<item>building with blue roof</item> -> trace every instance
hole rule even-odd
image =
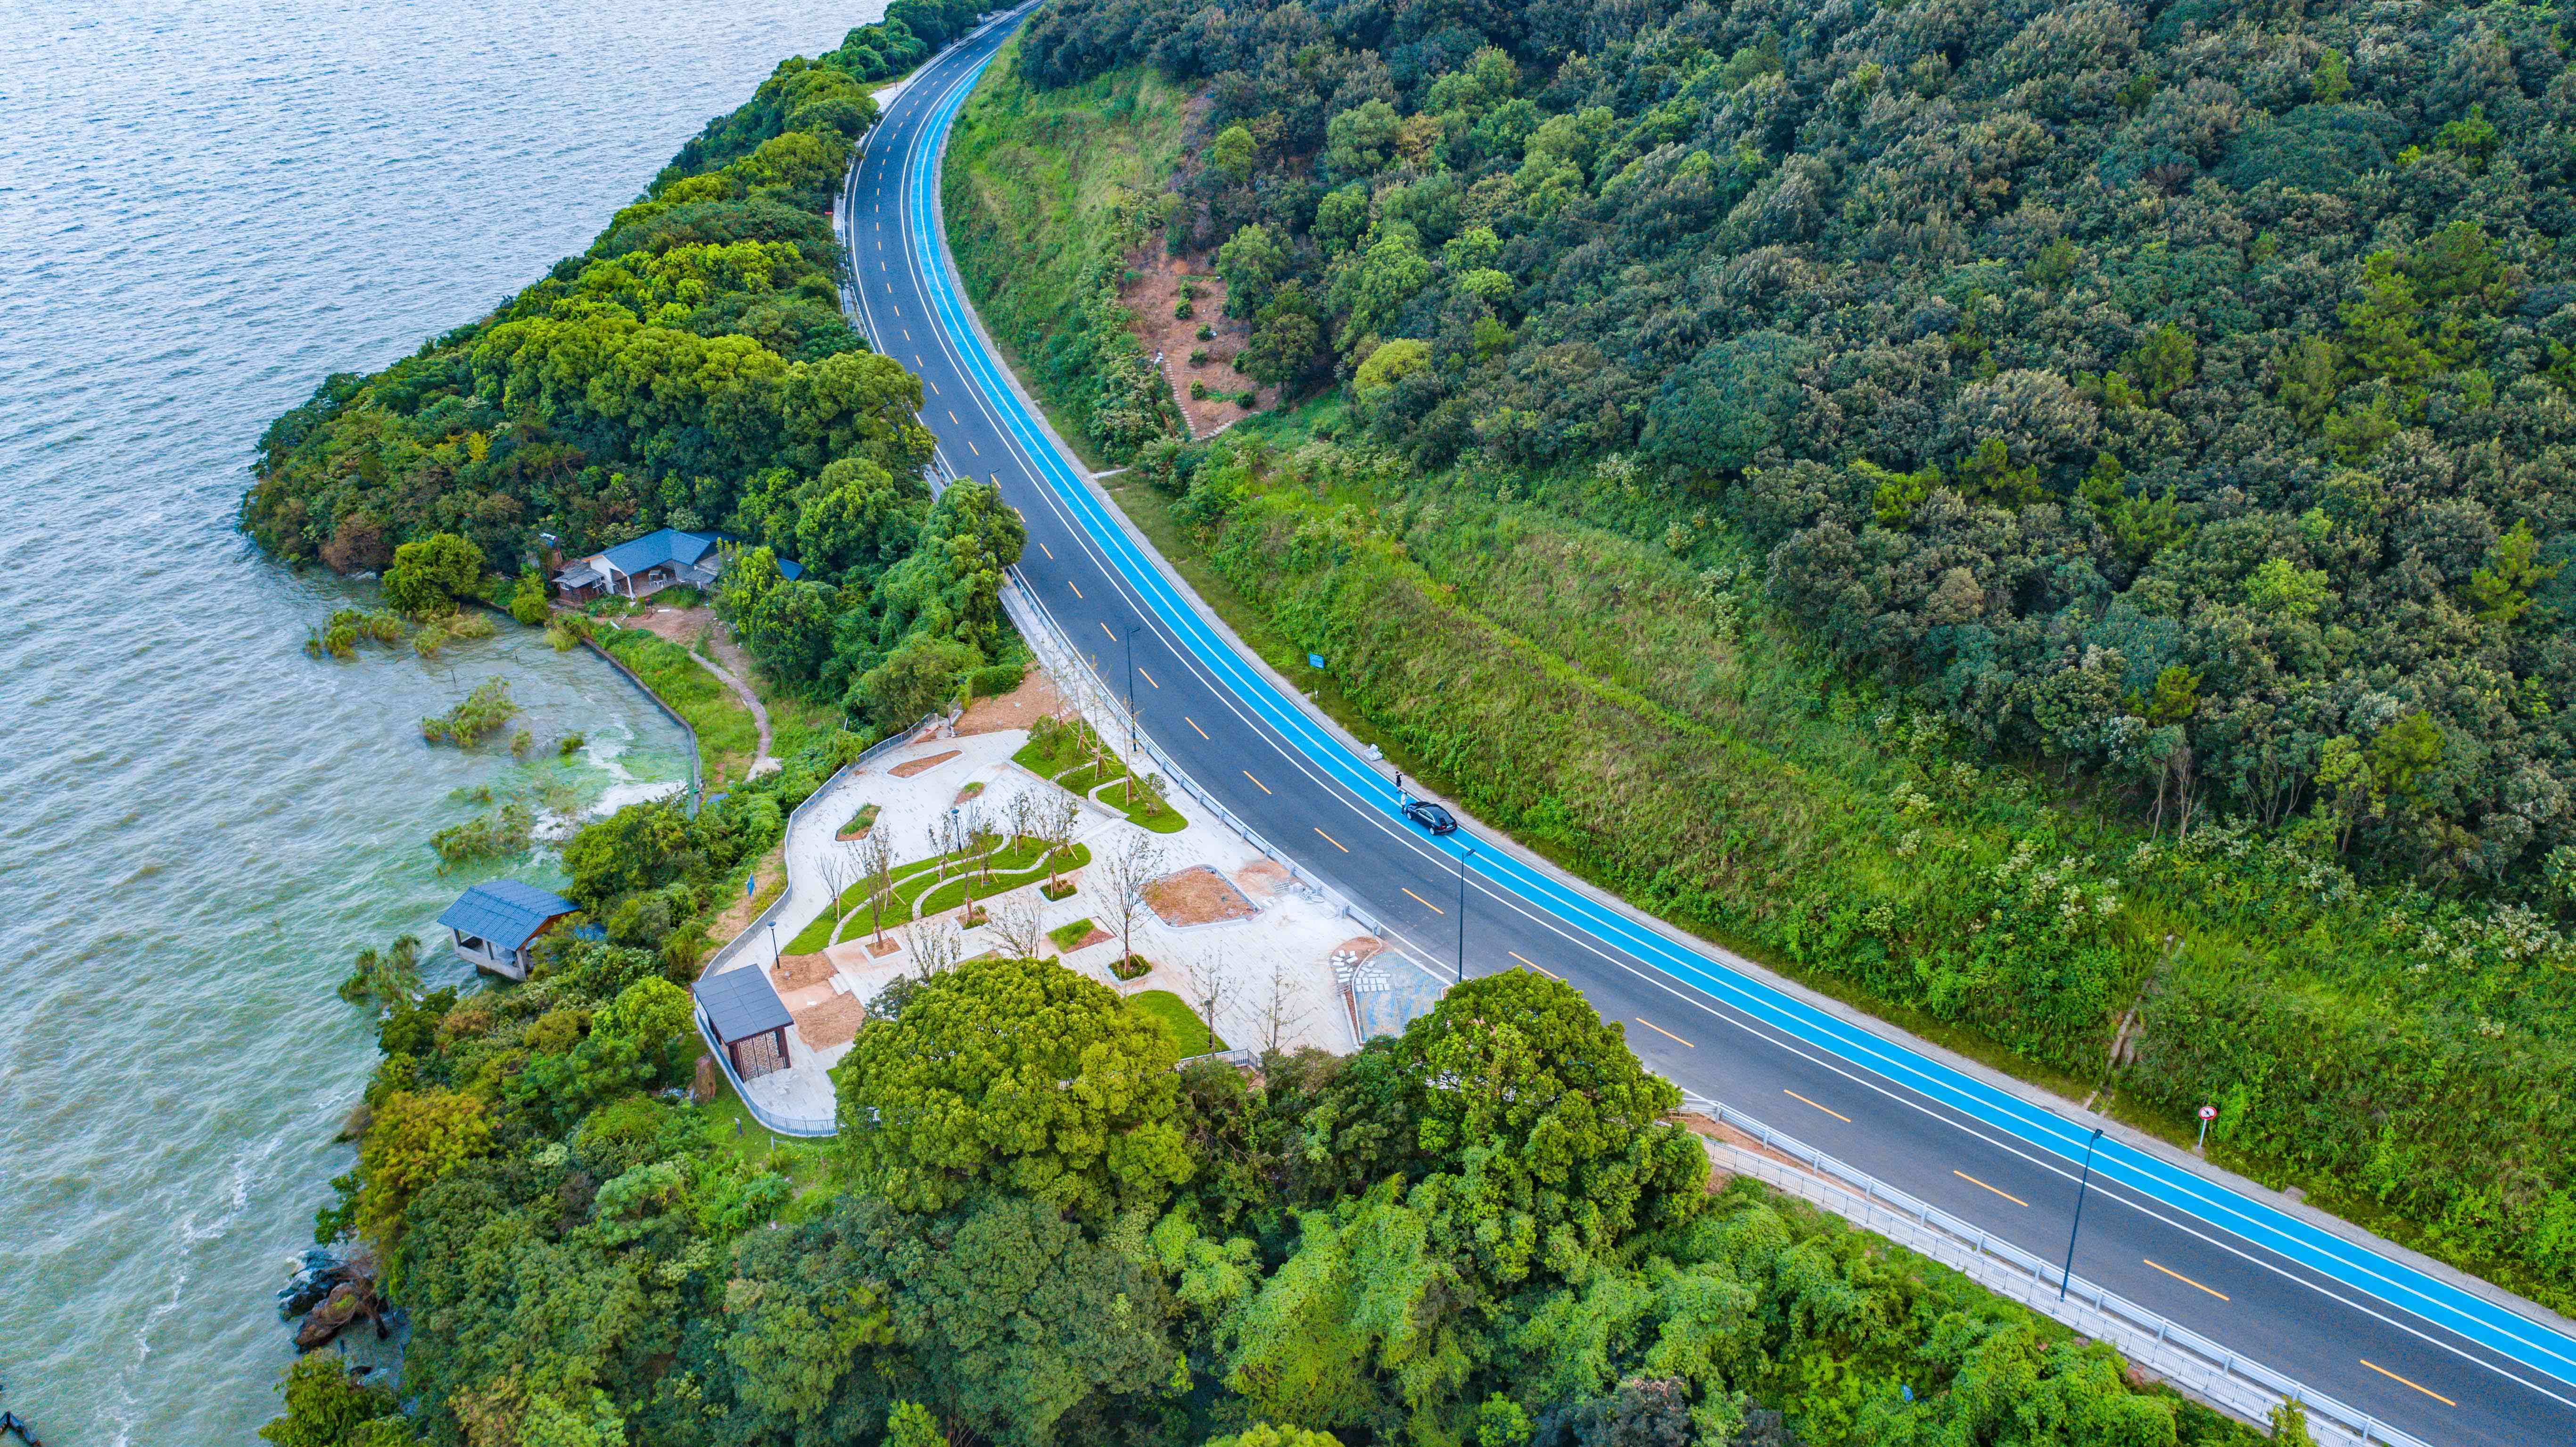
[[[558,596],[575,604],[610,595],[639,599],[670,586],[685,584],[703,589],[710,589],[724,566],[724,549],[736,541],[722,534],[664,528],[572,562],[555,574],[554,583]],[[782,575],[792,580],[801,576],[801,566],[781,558],[777,564]]]
[[[457,953],[481,968],[514,980],[525,980],[530,963],[529,946],[536,938],[578,908],[573,903],[553,893],[516,880],[498,879],[470,887],[438,917],[438,923],[451,929]]]

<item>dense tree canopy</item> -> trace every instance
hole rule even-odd
[[[918,1209],[943,1207],[980,1185],[1006,1185],[1079,1215],[1100,1220],[1121,1207],[1154,1206],[1191,1173],[1175,1114],[1177,1095],[1170,1038],[1104,986],[1051,963],[980,958],[929,982],[884,1026],[864,1031],[837,1073],[841,1114],[855,1160],[890,1201]]]
[[[861,691],[858,682],[909,646],[946,666],[911,670],[900,704],[951,698],[963,673],[1014,647],[996,602],[1001,572],[1019,553],[1019,524],[985,487],[934,508],[925,474],[933,440],[918,420],[922,384],[891,359],[871,352],[839,310],[839,278],[845,266],[829,224],[832,196],[877,109],[865,83],[907,67],[964,30],[974,12],[939,0],[903,0],[822,58],[783,63],[749,103],[711,123],[583,255],[560,264],[491,314],[373,377],[333,376],[262,439],[259,475],[241,519],[259,542],[288,559],[317,559],[343,571],[386,568],[387,602],[412,613],[444,612],[453,597],[481,592],[485,567],[515,572],[549,552],[577,555],[663,527],[722,530],[747,544],[719,604],[750,650],[778,680],[889,726],[911,722],[885,690]],[[522,584],[519,610],[543,621],[541,586]],[[781,559],[802,565],[789,583]]]
[[[1345,377],[1374,429],[1423,464],[1629,465],[1635,499],[1703,567],[1745,547],[1767,555],[1772,594],[1850,666],[1883,674],[1946,713],[1969,743],[2107,779],[2159,824],[2217,811],[2299,828],[2422,881],[2541,894],[2576,856],[2569,713],[2576,663],[2561,622],[2576,440],[2576,291],[2564,35],[2548,8],[1944,3],[1819,9],[1771,3],[1517,4],[1473,11],[1251,0],[1061,0],[1031,21],[1022,73],[1051,86],[1143,61],[1206,87],[1204,161],[1183,171],[1169,242],[1213,256],[1264,376]]]

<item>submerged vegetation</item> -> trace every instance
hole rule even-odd
[[[507,680],[495,675],[477,686],[448,713],[424,718],[420,726],[424,740],[433,744],[445,742],[470,750],[507,725],[519,712],[518,705],[512,700]]]

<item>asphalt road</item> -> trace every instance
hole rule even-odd
[[[854,168],[845,201],[853,315],[874,345],[920,375],[942,474],[993,480],[1029,524],[1021,579],[1119,696],[1130,688],[1145,733],[1233,812],[1379,918],[1423,966],[1479,974],[1525,966],[1570,981],[1625,1032],[1640,1059],[1687,1090],[1723,1101],[2048,1260],[2065,1257],[2088,1125],[2070,1105],[2049,1109],[1940,1062],[1886,1027],[1863,1027],[1814,1009],[1737,970],[1711,945],[1680,946],[1530,864],[1470,821],[1463,835],[1435,842],[1397,816],[1391,778],[1313,720],[1196,608],[1017,398],[971,325],[937,228],[937,152],[958,102],[1010,29],[1005,23],[934,59],[891,104]],[[2576,1443],[2576,1341],[2411,1267],[2197,1175],[2185,1164],[2105,1138],[2095,1155],[2074,1272],[2432,1444]]]

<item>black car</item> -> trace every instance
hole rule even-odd
[[[1434,836],[1455,832],[1458,826],[1455,818],[1442,806],[1425,800],[1407,799],[1403,805],[1403,814]]]

